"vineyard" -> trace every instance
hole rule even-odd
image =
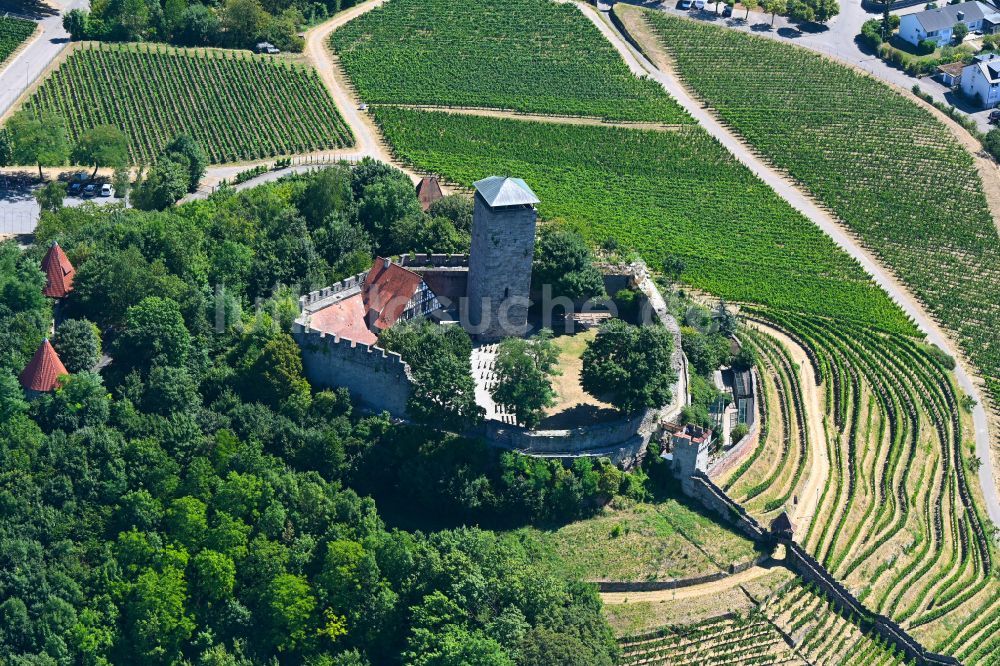
[[[770,596],[761,604],[744,613],[733,612],[692,624],[675,624],[619,639],[623,665],[671,666],[705,664],[716,666],[812,665],[823,666],[893,666],[907,664],[906,659],[876,636],[864,633],[850,617],[846,617],[813,589],[796,579]]]
[[[281,64],[248,54],[219,51],[192,51],[154,46],[100,44],[75,50],[26,103],[28,111],[54,111],[68,119],[71,140],[97,125],[110,124],[121,128],[129,138],[133,163],[150,163],[177,134],[186,133],[196,137],[214,163],[236,162],[349,146],[354,142],[333,101],[314,71],[290,64]]]
[[[989,524],[979,513],[979,490],[971,470],[970,422],[941,354],[909,337],[875,331],[852,322],[822,320],[800,315],[751,309],[750,317],[766,320],[806,352],[815,377],[822,384],[826,414],[821,438],[831,470],[801,541],[805,547],[872,610],[890,616],[933,649],[952,654],[969,664],[986,664],[998,642],[991,639],[1000,632],[1000,594]],[[784,345],[762,332],[748,332],[746,338],[760,358],[766,420],[760,444],[746,462],[721,481],[729,494],[765,520],[801,496],[803,471],[809,455],[802,420],[802,377]]]
[[[769,664],[805,664],[792,651],[782,635],[758,610],[745,615],[730,613],[692,625],[671,625],[646,633],[619,639],[623,659],[619,663],[624,666],[653,665],[673,666],[678,665],[711,664],[715,666],[755,666]]]
[[[995,343],[1000,323],[1000,244],[973,160],[942,124],[929,112],[879,82],[798,47],[657,13],[646,13],[688,85],[729,125],[760,153],[789,174],[842,219],[881,260],[893,270],[939,321],[958,334],[963,350],[985,376],[996,399],[1000,402],[1000,346]],[[725,75],[736,68],[740,77]]]
[[[3,64],[20,45],[32,35],[36,27],[34,22],[15,18],[5,17],[0,17],[0,64]]]
[[[913,327],[901,312],[829,238],[789,206],[699,128],[668,132],[548,124],[380,107],[373,114],[399,158],[419,170],[440,174],[449,180],[467,185],[489,173],[515,173],[527,180],[541,200],[541,215],[568,220],[597,245],[613,238],[623,246],[638,249],[652,266],[659,266],[667,254],[682,256],[686,263],[684,281],[730,300],[748,301],[777,307],[866,321],[891,330],[912,334]]]
[[[845,617],[826,599],[813,588],[796,580],[792,585],[778,591],[761,606],[762,613],[785,635],[795,644],[795,651],[806,663],[827,666],[865,666],[872,664],[883,666],[907,665],[905,657],[877,636],[865,634],[849,617]]]
[[[467,0],[393,0],[335,31],[331,43],[361,97],[366,103],[493,107],[529,112],[595,116],[618,120],[644,120],[674,123],[690,121],[686,114],[656,83],[633,75],[610,44],[575,6],[543,0],[514,0],[500,4]]]

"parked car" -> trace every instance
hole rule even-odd
[[[1000,123],[1000,110],[994,110],[989,113],[988,118],[988,122],[991,124],[996,124]]]
[[[113,196],[113,187],[108,183],[106,183],[101,186],[100,193],[100,197],[109,197]]]
[[[694,9],[699,10],[704,10],[705,6],[705,0],[694,0],[693,7],[694,5]]]
[[[83,190],[83,197],[87,198],[95,196],[97,189],[96,185],[93,183],[88,183]]]
[[[692,6],[694,0],[680,0],[679,5],[678,3],[678,8],[682,10],[689,10]]]
[[[266,42],[263,42],[256,44],[255,49],[257,53],[275,55],[280,53],[280,50],[270,43]]]
[[[88,179],[87,174],[83,172],[74,173],[68,188],[68,194],[72,196],[79,196],[82,191],[84,184]]]

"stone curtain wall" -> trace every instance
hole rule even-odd
[[[930,652],[891,619],[871,612],[816,560],[794,541],[780,540],[785,546],[785,565],[805,581],[815,584],[838,608],[842,614],[855,617],[861,629],[872,631],[905,653],[908,660],[912,660],[920,665],[943,666],[961,666],[961,662],[952,657]],[[763,547],[772,547],[776,542],[775,538],[761,527],[753,517],[740,505],[727,496],[707,475],[700,471],[694,475],[680,481],[685,494],[699,502],[704,508]]]
[[[296,323],[293,327],[292,335],[302,349],[303,364],[306,377],[315,385],[329,388],[346,387],[354,398],[373,411],[387,411],[396,418],[406,418],[406,408],[412,390],[413,380],[409,367],[398,354],[379,348],[328,335]]]
[[[562,430],[530,430],[516,425],[504,424],[493,420],[485,422],[485,436],[491,445],[531,455],[572,459],[576,457],[609,457],[615,465],[629,467],[640,458],[657,426],[658,410],[649,409],[633,416],[607,423]]]
[[[666,581],[592,581],[598,588],[600,592],[614,593],[647,592],[686,588],[701,584],[719,581],[765,563],[770,559],[770,555],[762,555],[754,559],[743,562],[731,564],[728,570],[702,576],[674,579]]]

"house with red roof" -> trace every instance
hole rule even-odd
[[[44,295],[56,299],[64,298],[72,289],[75,270],[65,253],[57,242],[53,242],[43,260],[41,267],[46,276],[46,285],[43,291]]]
[[[441,307],[436,296],[420,275],[386,258],[377,257],[369,271],[351,282],[352,286],[337,292],[309,312],[309,326],[313,329],[345,339],[369,345],[377,344],[379,333],[399,322],[427,315]]]
[[[27,395],[32,396],[53,391],[59,386],[60,378],[69,374],[47,337],[36,351],[31,360],[19,376],[19,380]]]

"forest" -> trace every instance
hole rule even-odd
[[[295,309],[294,294],[366,267],[373,253],[398,251],[394,243],[421,244],[408,230],[445,229],[459,248],[467,237],[467,207],[446,201],[428,221],[402,173],[369,161],[353,169],[331,169],[240,192],[225,188],[211,198],[160,212],[88,207],[45,213],[32,248],[0,243],[0,645],[0,661],[12,664],[492,664],[613,664],[618,652],[594,587],[552,574],[514,534],[487,530],[524,525],[549,526],[591,514],[616,493],[648,498],[646,473],[624,476],[608,464],[583,462],[573,466],[499,453],[479,443],[355,411],[344,391],[315,390],[303,377],[300,350],[287,332]],[[63,247],[77,270],[54,343],[72,373],[55,392],[27,401],[15,379],[49,329],[53,305],[42,296],[41,256],[53,240]],[[103,355],[111,364],[93,373]]]

